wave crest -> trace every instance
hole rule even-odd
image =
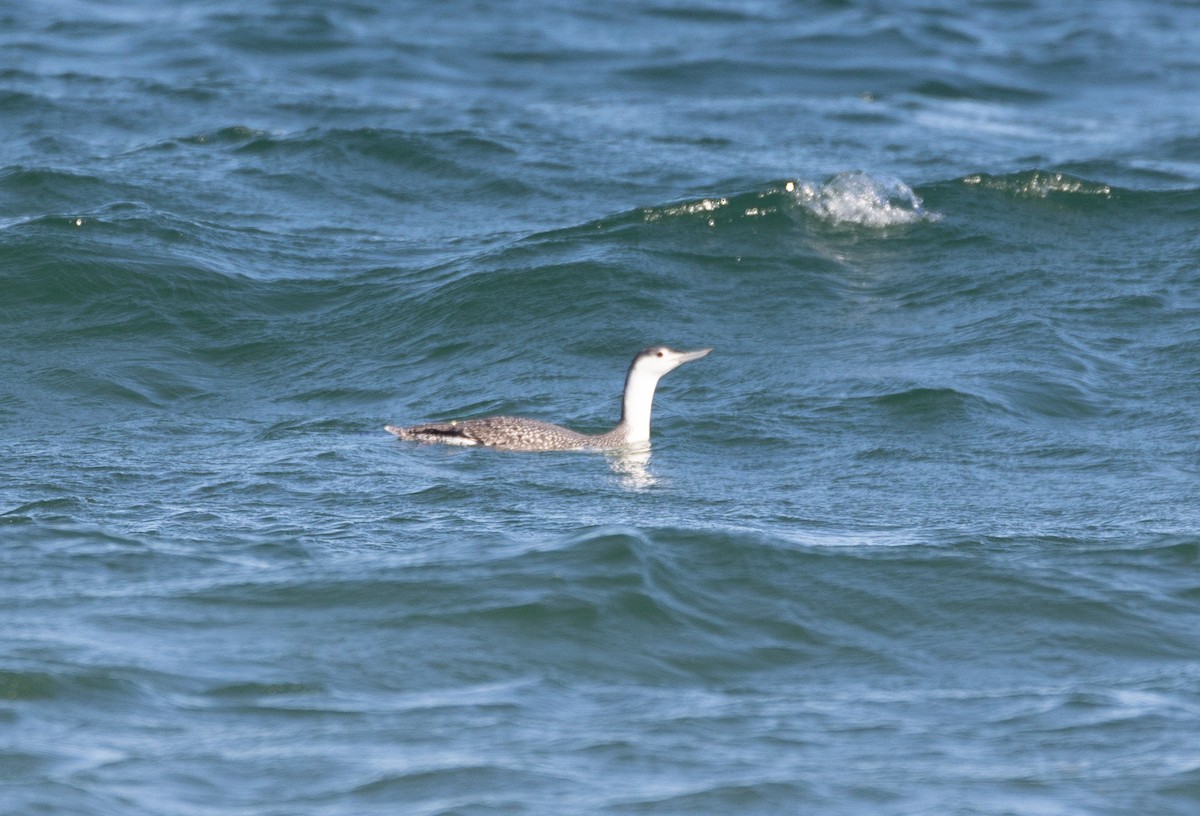
[[[1092,181],[1061,172],[1037,170],[1030,170],[1006,175],[975,174],[964,177],[961,181],[965,184],[999,191],[1020,197],[1045,199],[1053,195],[1069,195],[1098,196],[1104,198],[1112,198],[1113,188],[1106,184]]]
[[[637,212],[641,220],[648,223],[672,219],[700,219],[710,227],[752,219],[772,218],[779,214],[795,213],[797,208],[805,215],[812,215],[836,225],[852,225],[881,228],[925,221],[939,221],[942,216],[925,208],[922,199],[907,184],[893,177],[872,175],[863,171],[849,171],[838,174],[819,184],[798,180],[787,180],[760,191],[707,197],[669,205],[640,208]]]
[[[850,171],[837,174],[819,186],[804,182],[787,182],[785,191],[793,194],[796,203],[806,211],[835,224],[850,224],[879,228],[919,222],[940,220],[941,215],[925,209],[921,198],[905,183],[893,177],[872,175],[862,171]]]

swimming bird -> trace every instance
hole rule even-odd
[[[654,346],[641,351],[633,360],[626,376],[620,420],[614,429],[604,434],[583,434],[552,423],[520,417],[498,416],[402,427],[387,425],[385,429],[402,440],[459,445],[479,445],[517,451],[612,449],[643,445],[649,443],[652,402],[657,383],[662,376],[684,363],[702,358],[711,352],[711,348],[681,352],[664,346]]]

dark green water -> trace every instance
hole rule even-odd
[[[767,3],[392,7],[386,4],[122,4],[0,11],[0,814],[1190,814],[1200,807],[1200,200],[1198,10],[1189,3]],[[495,414],[522,414],[597,433],[615,422],[626,364],[637,349],[658,342],[715,352],[664,377],[655,404],[653,450],[645,461],[587,453],[527,454],[397,444],[382,425]]]

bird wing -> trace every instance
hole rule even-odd
[[[497,416],[440,423],[430,423],[404,428],[386,425],[386,429],[401,439],[459,445],[479,445],[516,450],[561,450],[585,447],[592,441],[589,437],[551,423],[519,417]]]
[[[385,430],[389,431],[401,439],[407,440],[429,442],[439,442],[447,444],[468,445],[487,444],[469,433],[460,423],[453,422],[445,423],[431,423],[409,427],[385,426]]]

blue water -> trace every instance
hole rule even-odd
[[[1195,814],[1200,808],[1200,10],[1196,3],[1074,0],[580,3],[52,2],[0,12],[0,814],[151,816],[383,814]],[[511,452],[400,444],[382,426],[498,414],[520,414],[600,433],[616,422],[624,371],[635,351],[655,343],[716,351],[667,375],[658,388],[650,456]]]

